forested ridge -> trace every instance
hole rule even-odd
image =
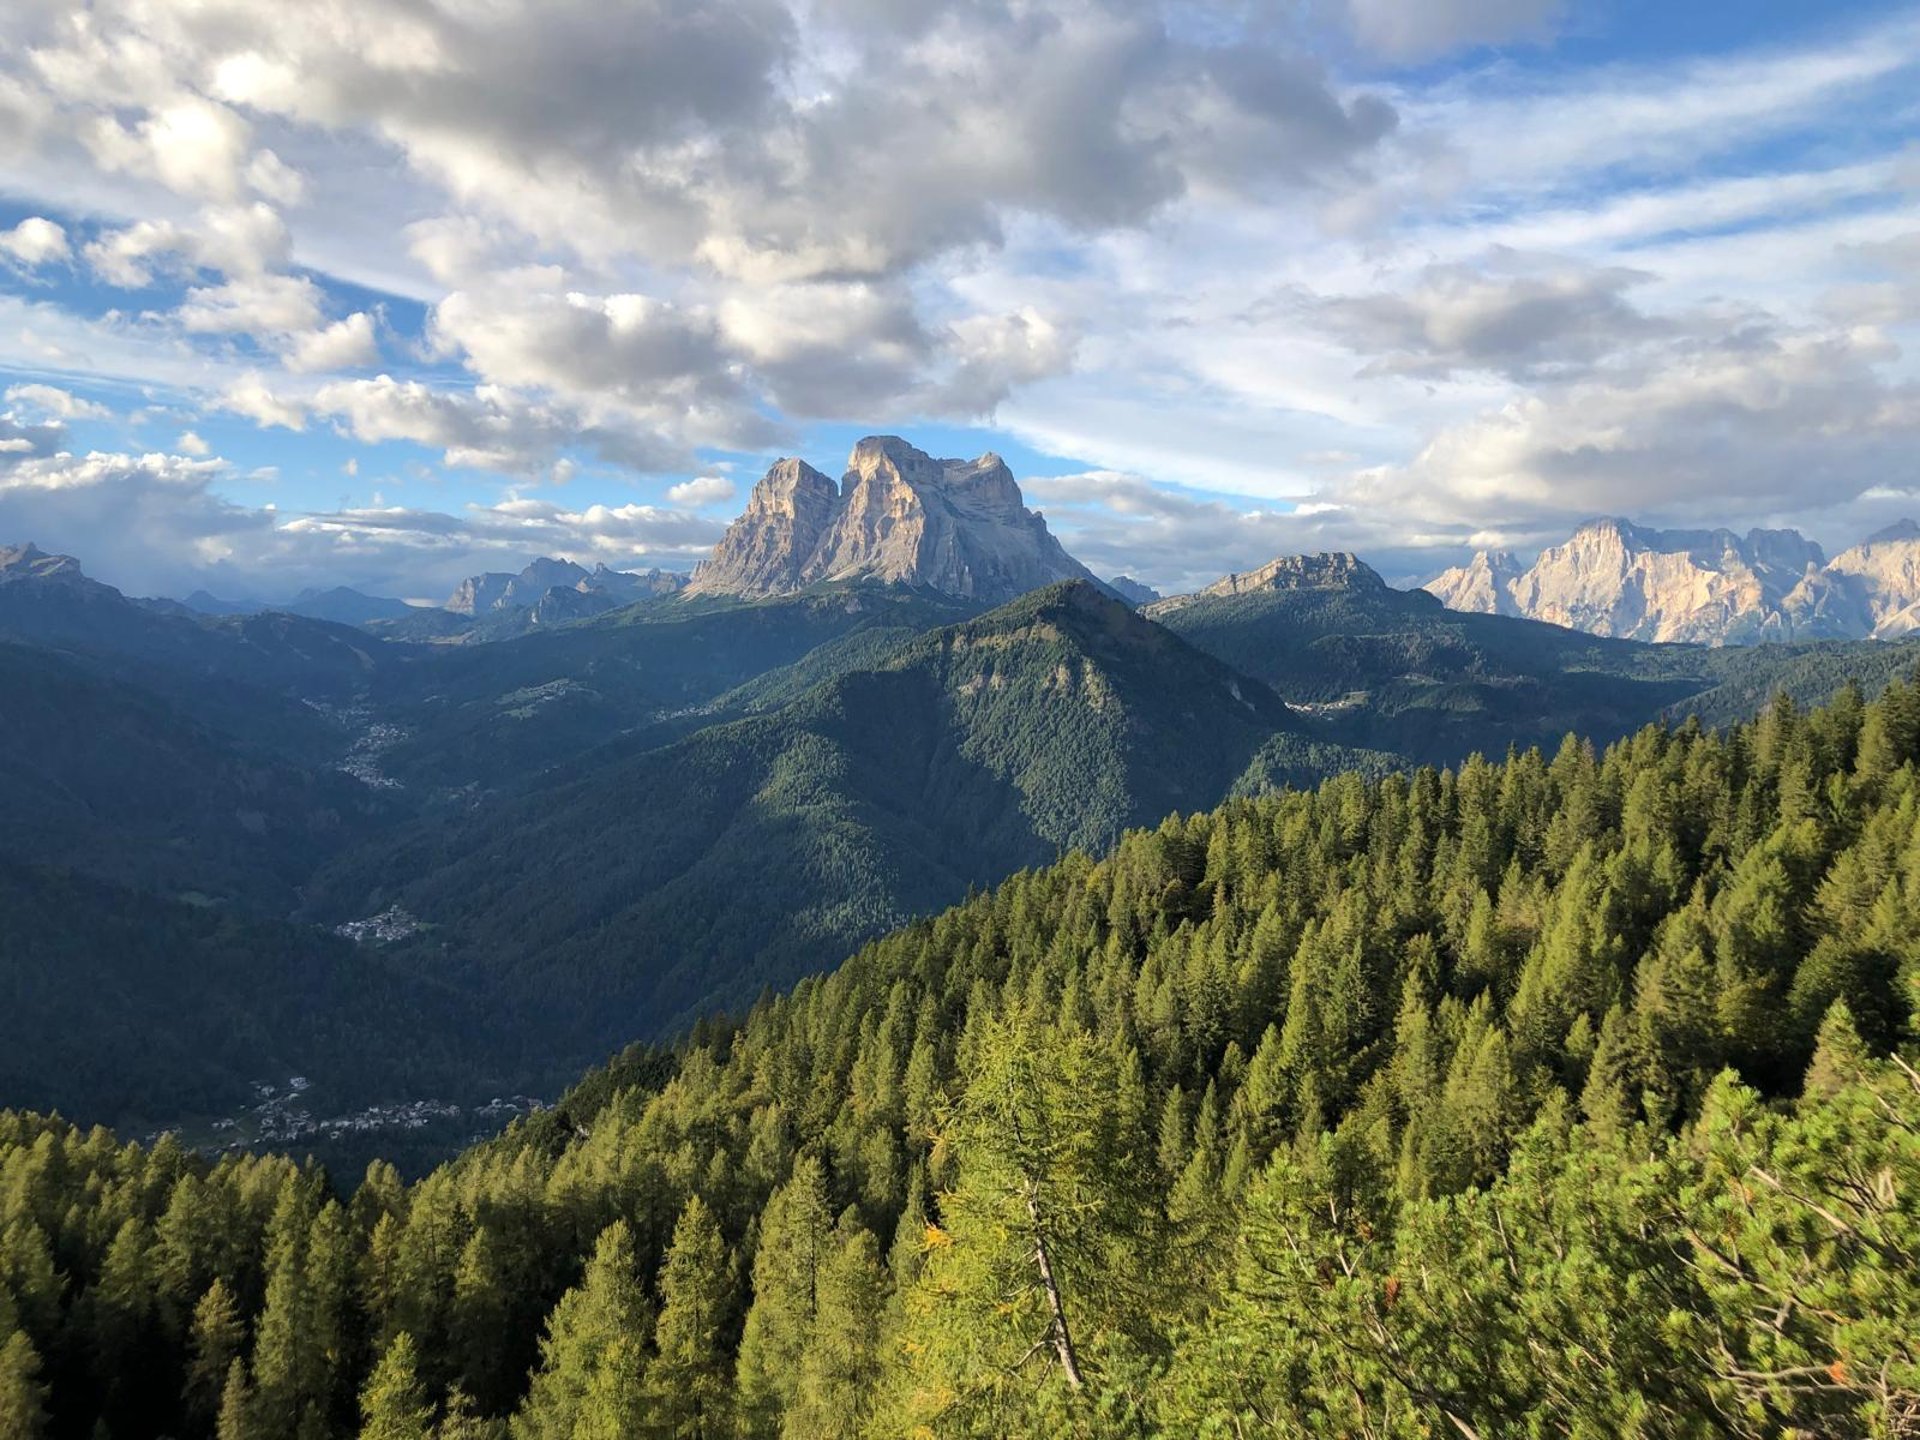
[[[210,1167],[167,1140],[147,1150],[35,1116],[0,1118],[0,1434],[19,1436],[416,1437],[994,1435],[1913,1435],[1920,1426],[1920,1077],[1909,1063],[1920,969],[1920,689],[1897,684],[1869,706],[1854,691],[1809,714],[1784,701],[1733,731],[1653,727],[1598,754],[1585,745],[1245,800],[1127,836],[1100,862],[1076,854],[868,945],[836,971],[663,1051],[632,1051],[554,1109],[409,1186],[378,1165],[350,1192],[285,1159],[232,1157]]]

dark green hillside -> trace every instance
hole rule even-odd
[[[323,881],[324,914],[371,913],[396,900],[441,927],[434,937],[520,1015],[574,1053],[607,1046],[717,1003],[736,1004],[826,965],[860,939],[1071,847],[1104,848],[1121,829],[1176,810],[1205,807],[1227,792],[1265,741],[1295,724],[1274,697],[1085,585],[1044,589],[982,618],[924,636],[878,671],[841,674],[773,713],[708,729],[663,749],[595,752],[568,783],[481,811],[458,826],[431,825],[339,865]]]
[[[99,677],[75,662],[46,651],[0,642],[0,784],[8,798],[0,852],[24,861],[67,867],[162,894],[286,913],[313,867],[394,816],[390,798],[335,770],[303,768],[215,733],[151,692]]]
[[[1920,691],[1904,685],[1807,715],[1784,702],[1732,733],[1651,728],[1600,753],[1584,745],[1249,800],[1126,836],[1103,861],[1075,854],[866,946],[838,969],[660,1053],[632,1052],[545,1115],[410,1186],[379,1165],[350,1194],[283,1160],[230,1159],[210,1169],[166,1142],[147,1151],[28,1116],[0,1119],[0,1407],[28,1435],[503,1437],[1001,1437],[1386,1436],[1905,1437],[1920,1411]],[[962,685],[1018,658],[1027,643],[979,626],[941,639]],[[1030,627],[1074,633],[1081,617],[1038,613]]]
[[[871,631],[918,632],[974,613],[976,606],[927,592],[879,586],[838,588],[760,602],[658,598],[582,622],[491,644],[431,649],[380,688],[382,712],[407,734],[383,760],[395,774],[421,786],[511,788],[548,767],[629,732],[666,733],[701,722],[720,696],[767,673],[799,663],[824,645]]]
[[[233,1111],[250,1098],[250,1081],[311,1077],[318,1102],[342,1109],[431,1095],[466,1098],[520,1080],[516,1067],[486,1042],[492,1028],[476,1006],[444,987],[411,977],[343,940],[306,928],[158,898],[49,869],[0,860],[0,1104],[54,1109],[85,1120],[137,1126]],[[493,1050],[490,1067],[472,1060]]]
[[[150,691],[181,712],[226,735],[308,762],[334,758],[346,747],[340,727],[307,702],[319,702],[335,709],[353,706],[405,652],[347,626],[281,614],[212,617],[166,612],[127,600],[118,590],[78,576],[77,567],[52,578],[16,578],[0,584],[0,639],[55,652],[96,675]]]

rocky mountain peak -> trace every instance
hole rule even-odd
[[[1351,552],[1323,552],[1279,557],[1251,572],[1229,574],[1200,592],[1204,596],[1231,595],[1266,589],[1305,589],[1384,588],[1384,581],[1373,569]]]
[[[32,541],[22,545],[0,546],[0,584],[27,581],[81,581],[85,578],[79,562],[71,556],[50,554],[41,550]]]
[[[1447,570],[1424,587],[1450,608],[1481,613],[1514,614],[1516,610],[1510,593],[1512,584],[1523,574],[1525,569],[1509,550],[1479,550],[1466,565]]]
[[[1896,543],[1920,541],[1920,523],[1910,518],[1900,520],[1871,534],[1862,543],[1862,547]]]
[[[1092,577],[1060,547],[1039,515],[1026,509],[1017,483],[1003,460],[990,452],[973,460],[936,459],[896,435],[875,435],[856,442],[839,486],[801,460],[782,460],[759,482],[746,510],[695,574],[688,593],[783,594],[823,581],[877,580],[922,586],[994,603],[1057,580]]]
[[[1323,552],[1280,557],[1252,571],[1230,573],[1196,593],[1170,597],[1144,607],[1143,612],[1150,616],[1164,615],[1194,602],[1268,591],[1354,590],[1383,591],[1388,588],[1380,575],[1351,552]]]
[[[685,585],[685,574],[654,569],[638,573],[616,571],[599,562],[592,571],[565,557],[538,557],[517,573],[489,572],[463,580],[442,608],[457,614],[478,617],[496,613],[537,610],[555,591],[575,592],[587,598],[585,602],[567,602],[561,606],[569,617],[597,613],[652,596],[671,593]]]

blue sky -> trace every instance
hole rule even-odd
[[[1531,549],[1598,512],[1669,524],[1797,524],[1833,549],[1916,511],[1920,397],[1911,356],[1920,314],[1920,6],[1443,0],[1220,7],[1121,0],[927,6],[886,0],[648,0],[613,11],[579,0],[397,9],[369,0],[277,11],[239,0],[29,4],[0,67],[0,538],[36,540],[132,591],[276,595],[331,582],[432,598],[463,574],[557,552],[618,565],[693,565],[775,455],[799,453],[831,473],[860,434],[892,430],[941,455],[999,451],[1072,549],[1095,568],[1179,589],[1290,550],[1355,548],[1397,579],[1432,573],[1484,545]]]

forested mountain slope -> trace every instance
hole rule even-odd
[[[522,1066],[496,1020],[454,989],[400,969],[341,938],[228,909],[184,903],[58,871],[0,858],[0,1090],[18,1104],[69,1111],[141,1127],[230,1114],[253,1101],[251,1082],[305,1076],[335,1113],[379,1102],[490,1087],[507,1094],[524,1083]]]
[[[609,615],[497,643],[419,652],[413,664],[385,673],[370,699],[399,734],[381,762],[411,787],[523,788],[543,770],[624,734],[697,727],[725,694],[832,646],[874,633],[916,633],[979,613],[973,603],[901,587],[859,586],[763,600],[665,598],[633,605]]]
[[[74,660],[40,649],[0,642],[0,782],[8,801],[0,853],[35,864],[65,867],[173,897],[188,895],[207,903],[238,903],[266,913],[286,914],[297,902],[298,887],[321,861],[396,814],[393,798],[331,768],[308,767],[213,730],[152,691],[96,675]]]
[[[400,904],[435,927],[420,945],[456,956],[475,985],[563,1053],[585,1057],[720,1004],[747,1005],[761,989],[825,968],[864,938],[1069,848],[1103,849],[1125,827],[1221,799],[1262,746],[1299,728],[1271,693],[1193,650],[1085,583],[1042,589],[977,620],[929,633],[871,669],[834,675],[773,712],[709,728],[663,748],[614,745],[586,756],[562,782],[452,824],[435,819],[324,874],[315,912],[335,919]]]
[[[1320,1435],[1909,1435],[1920,1407],[1920,1079],[1908,1061],[1920,982],[1920,692],[1902,684],[1869,706],[1850,693],[1810,716],[1783,702],[1729,735],[1652,728],[1599,754],[1584,746],[1252,800],[1127,836],[1104,861],[1075,855],[869,945],[836,971],[662,1054],[631,1054],[547,1114],[409,1188],[377,1166],[349,1199],[286,1162],[236,1158],[209,1169],[168,1144],[146,1152],[24,1116],[0,1124],[0,1413],[63,1435],[377,1436]]]

